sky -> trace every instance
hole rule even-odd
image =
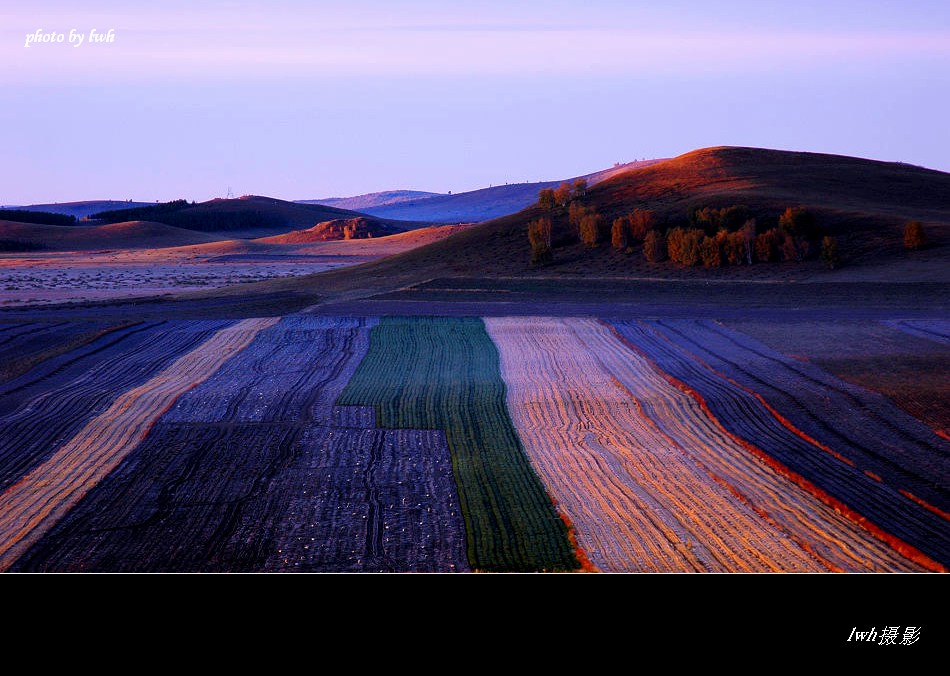
[[[398,189],[459,192],[504,183],[563,179],[639,159],[672,157],[704,146],[735,145],[842,154],[950,170],[950,1],[932,0],[665,1],[438,1],[358,0],[322,2],[298,0],[135,3],[114,0],[16,2],[0,0],[0,197],[0,204],[13,205],[100,199],[198,200],[252,193],[285,199],[313,199]]]

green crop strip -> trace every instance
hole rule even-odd
[[[416,318],[386,317],[372,330],[369,351],[338,400],[338,405],[376,406],[378,425],[388,428],[441,429],[446,433],[468,537],[468,557],[473,569],[494,572],[573,570],[580,568],[564,524],[528,460],[506,408],[506,390],[500,372],[498,351],[478,318]]]

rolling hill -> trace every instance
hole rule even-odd
[[[439,193],[411,190],[391,190],[348,197],[339,197],[310,200],[296,200],[295,203],[306,204],[317,204],[355,211],[364,211],[369,208],[381,207],[405,202],[443,195]]]
[[[562,181],[552,181],[501,185],[455,194],[428,193],[418,198],[380,201],[374,203],[373,195],[384,195],[388,193],[378,193],[350,198],[343,201],[316,200],[311,202],[354,209],[381,218],[438,223],[474,223],[504,216],[521,210],[536,201],[540,189],[558,186]],[[563,180],[572,181],[576,178],[584,178],[592,185],[626,171],[665,161],[659,159],[639,161],[623,164],[582,176]],[[397,191],[398,195],[409,191]]]
[[[336,219],[322,222],[310,228],[303,230],[297,230],[283,234],[260,239],[263,242],[282,244],[294,244],[338,240],[367,239],[383,237],[406,231],[394,229],[379,220],[363,217],[357,217],[348,219]]]
[[[934,245],[927,251],[915,252],[909,266],[930,265],[943,283],[950,282],[947,250],[950,239],[950,174],[909,165],[834,155],[734,147],[716,147],[694,151],[661,163],[618,173],[592,187],[583,201],[609,220],[638,208],[654,210],[662,227],[686,223],[688,209],[697,204],[719,207],[744,203],[768,226],[788,206],[804,206],[816,213],[820,227],[840,238],[847,265],[880,268],[880,279],[887,279],[896,266],[910,256],[902,248],[902,226],[909,218],[924,221]],[[535,204],[517,213],[476,225],[438,242],[362,266],[282,282],[279,288],[305,290],[327,297],[359,297],[442,278],[527,278],[564,280],[556,284],[582,286],[588,278],[744,279],[764,281],[795,278],[812,273],[826,274],[819,262],[760,264],[717,269],[681,268],[669,263],[648,264],[637,249],[629,255],[612,250],[608,243],[592,249],[569,239],[566,209],[554,215],[555,242],[554,263],[544,267],[531,267],[527,234],[528,222],[546,213]]]
[[[88,251],[106,249],[146,249],[214,242],[218,238],[211,234],[178,228],[161,223],[142,221],[132,221],[113,224],[64,226],[30,224],[0,220],[0,250],[8,252],[55,251]]]
[[[235,199],[217,199],[197,204],[179,203],[169,203],[141,209],[134,208],[96,214],[97,218],[103,222],[145,219],[188,230],[217,234],[231,238],[249,239],[284,234],[292,231],[310,228],[321,222],[359,218],[365,215],[360,213],[321,205],[302,204],[261,196],[246,196]],[[381,227],[390,232],[402,232],[425,224],[401,222],[390,219],[378,219]]]

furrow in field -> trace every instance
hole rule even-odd
[[[122,322],[115,324],[87,321],[75,322],[39,323],[24,324],[19,331],[10,331],[0,334],[0,384],[23,375],[46,361],[76,350],[95,341],[103,336],[128,326],[132,322]]]
[[[228,323],[199,321],[145,324],[112,332],[75,351],[44,362],[28,372],[0,386],[0,488],[10,485],[25,473],[48,458],[54,451],[77,433],[87,422],[107,409],[118,394],[143,383],[195,348]]]
[[[144,442],[52,531],[17,561],[14,571],[312,571],[449,571],[466,569],[464,528],[444,434],[427,430],[376,430],[373,410],[333,406],[368,349],[371,319],[295,316],[260,332],[254,342],[199,386],[184,395],[154,427]]]
[[[900,493],[897,480],[915,472],[881,470],[881,466],[900,466],[892,459],[880,463],[880,458],[855,452],[859,445],[843,443],[840,434],[829,435],[822,432],[837,413],[844,418],[840,423],[849,429],[862,421],[872,427],[880,410],[844,409],[833,401],[843,388],[850,399],[859,388],[843,383],[819,390],[815,379],[794,377],[801,368],[808,367],[813,374],[818,369],[794,360],[763,359],[740,348],[736,341],[724,340],[721,332],[687,321],[651,323],[623,322],[616,325],[620,334],[670,376],[690,388],[728,432],[749,443],[805,481],[815,495],[845,511],[865,525],[869,531],[923,566],[944,568],[948,550],[946,522]],[[889,425],[877,429],[888,445],[900,438]],[[906,442],[911,447],[935,435],[910,432]],[[893,410],[919,428],[923,425],[892,406]],[[869,440],[868,432],[861,431],[857,438]]]
[[[444,430],[452,458],[454,474],[466,527],[469,563],[475,570],[500,571],[570,570],[579,567],[566,528],[525,455],[506,409],[504,384],[498,368],[498,353],[480,320],[473,318],[383,318],[372,333],[370,350],[337,403],[341,406],[373,406],[378,424],[385,429],[421,429]]]
[[[356,366],[349,363],[357,350],[360,359],[366,348],[354,347],[354,342],[366,343],[365,335],[376,320],[312,317],[285,317],[279,324],[269,329],[236,360],[227,364],[207,382],[178,401],[165,418],[169,422],[288,422],[310,420],[325,423],[332,419],[333,400],[329,395],[313,397],[335,383],[329,390],[339,392],[346,383],[336,383],[344,370],[349,374]]]
[[[310,479],[311,490],[291,501],[285,514],[281,550],[267,562],[268,569],[308,572],[459,572],[468,570],[465,530],[453,477],[451,459],[444,433],[436,430],[336,429],[319,427],[308,430],[302,441],[303,468]]]
[[[529,455],[554,496],[573,522],[579,543],[596,566],[607,571],[663,572],[680,571],[815,571],[828,569],[784,530],[713,478],[695,456],[714,455],[729,438],[709,425],[701,410],[682,405],[681,395],[646,362],[627,350],[606,327],[593,320],[565,319],[488,318],[485,324],[500,350],[510,409]],[[656,423],[654,416],[680,432],[677,439]],[[647,412],[641,404],[641,397],[654,399]]]
[[[750,452],[750,444],[743,439],[738,439],[693,397],[679,388],[658,386],[657,378],[669,385],[667,377],[649,360],[634,352],[635,368],[620,368],[614,372],[646,415],[672,440],[721,484],[825,564],[830,571],[915,571],[923,569],[832,507],[777,472],[761,459],[761,453]],[[736,409],[737,415],[754,419],[756,411],[740,404]]]
[[[900,320],[898,321],[887,321],[885,323],[906,333],[945,345],[950,345],[950,320]]]
[[[277,319],[251,319],[220,330],[199,346],[178,359],[167,368],[144,383],[118,396],[107,410],[92,419],[44,463],[35,467],[0,495],[0,501],[4,506],[0,519],[0,570],[5,570],[47,532],[98,483],[114,469],[145,437],[151,427],[179,396],[213,374],[223,363],[246,347],[261,330],[274,323]]]

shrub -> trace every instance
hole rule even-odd
[[[662,234],[655,230],[651,230],[646,235],[644,240],[643,251],[645,259],[649,262],[654,263],[665,260],[667,253],[666,239]]]
[[[903,237],[904,245],[907,250],[917,250],[926,246],[926,234],[924,230],[923,225],[920,221],[910,221],[905,224]]]

